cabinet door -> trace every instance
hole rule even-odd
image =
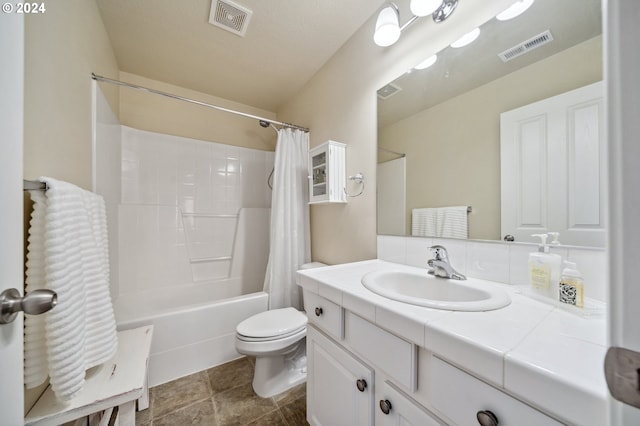
[[[518,241],[531,241],[530,233],[560,232],[560,241],[566,244],[603,247],[605,238],[604,226],[605,174],[605,145],[603,118],[603,86],[599,82],[501,114],[501,170],[502,196],[501,220],[502,236],[510,234]]]
[[[318,331],[312,326],[308,326],[307,335],[307,354],[308,366],[307,389],[307,420],[313,426],[332,426],[373,425],[373,409],[374,395],[372,370]]]
[[[440,426],[444,424],[436,418],[436,416],[429,413],[423,408],[413,401],[406,397],[386,381],[382,386],[382,396],[378,404],[378,424],[385,426]]]

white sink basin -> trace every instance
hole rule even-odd
[[[366,288],[379,295],[397,301],[437,309],[459,311],[483,311],[499,309],[510,304],[511,300],[508,294],[503,290],[490,287],[472,278],[462,281],[435,277],[426,273],[416,273],[401,271],[376,271],[365,274],[361,281]]]

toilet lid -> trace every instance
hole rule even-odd
[[[307,322],[307,318],[305,314],[291,307],[278,309],[263,312],[255,315],[239,323],[236,329],[237,333],[244,336],[259,338],[266,338],[290,334],[306,326]]]

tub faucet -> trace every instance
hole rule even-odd
[[[429,248],[433,252],[434,258],[428,260],[428,264],[431,269],[427,272],[437,277],[460,280],[466,280],[466,277],[455,270],[449,262],[448,255],[446,248],[440,245],[435,245]]]

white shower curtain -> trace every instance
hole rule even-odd
[[[271,213],[270,250],[264,285],[264,290],[269,293],[269,309],[274,309],[292,306],[299,310],[303,308],[300,288],[295,284],[295,273],[301,265],[310,261],[310,234],[308,196],[308,162],[309,134],[303,131],[288,128],[279,130],[275,156],[275,167],[273,185]]]

